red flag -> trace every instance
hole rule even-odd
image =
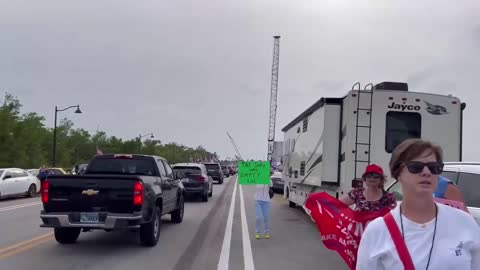
[[[387,208],[380,211],[354,211],[346,205],[325,192],[309,194],[304,206],[305,210],[316,224],[321,236],[322,241],[327,248],[336,251],[346,263],[351,270],[355,269],[357,258],[356,258],[361,235],[369,222],[376,218],[384,215],[391,210]]]

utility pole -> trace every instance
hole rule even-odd
[[[227,132],[227,136],[228,136],[231,142],[231,143],[233,146],[237,155],[236,156],[237,160],[243,160],[243,159],[237,146],[235,142],[234,141],[233,137]]]
[[[271,85],[270,108],[269,126],[268,141],[268,150],[267,159],[270,163],[272,161],[273,151],[274,151],[275,129],[276,120],[277,102],[278,79],[279,67],[279,48],[280,36],[274,36],[274,44],[273,55],[272,72]]]

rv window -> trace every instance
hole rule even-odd
[[[420,113],[389,111],[386,116],[386,135],[385,148],[388,154],[390,153],[403,141],[410,138],[421,138],[421,117]]]
[[[305,161],[302,161],[300,165],[300,175],[303,176],[305,175]]]

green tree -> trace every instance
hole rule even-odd
[[[193,159],[204,159],[214,155],[201,146],[194,148],[174,142],[164,144],[159,140],[148,139],[141,142],[136,138],[124,140],[115,136],[109,136],[103,131],[99,131],[92,135],[84,129],[74,128],[74,123],[64,117],[60,122],[56,130],[57,138],[56,155],[57,167],[71,168],[76,164],[87,162],[96,154],[97,148],[105,153],[138,153],[162,156],[173,163],[188,162]],[[37,168],[41,166],[50,164],[52,159],[53,129],[44,126],[45,118],[33,112],[21,114],[22,105],[13,95],[6,93],[0,107],[0,168],[4,167]]]

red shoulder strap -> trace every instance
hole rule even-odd
[[[415,270],[411,257],[397,225],[391,212],[387,213],[383,218],[385,222],[388,229],[397,251],[400,258],[404,266],[404,270]]]

